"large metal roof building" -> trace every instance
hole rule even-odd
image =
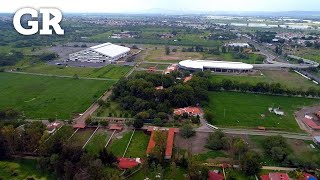
[[[240,62],[231,62],[221,61],[201,60],[186,60],[179,62],[179,67],[183,69],[192,70],[202,70],[200,71],[208,70],[216,72],[247,72],[252,70],[253,68],[253,66],[252,65]]]
[[[75,53],[69,55],[69,60],[72,61],[88,62],[99,63],[111,63],[118,60],[123,57],[127,56],[130,51],[130,48],[117,45],[110,43],[106,43],[98,45],[97,45]]]

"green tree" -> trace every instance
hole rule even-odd
[[[165,46],[165,54],[168,55],[170,54],[170,47],[169,46]]]
[[[261,156],[257,153],[253,151],[249,151],[243,156],[245,157],[241,159],[240,163],[240,167],[244,172],[246,175],[251,176],[255,175],[260,172],[261,168],[261,163],[260,165],[261,160]]]
[[[133,127],[138,129],[142,128],[144,124],[142,119],[136,119],[133,124]]]
[[[195,135],[195,132],[190,124],[184,124],[180,129],[180,133],[182,137],[187,138],[189,138]]]

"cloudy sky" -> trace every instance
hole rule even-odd
[[[188,10],[199,11],[291,11],[295,10],[312,11],[320,11],[320,0],[0,0],[0,12],[14,12],[19,9],[25,7],[32,7],[36,8],[43,7],[55,7],[60,9],[64,12],[99,12],[110,13],[133,12],[137,12],[152,9],[181,10],[188,11]]]

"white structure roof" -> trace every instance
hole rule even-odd
[[[251,46],[247,43],[231,43],[229,44],[228,45],[228,46],[237,47],[249,47]]]
[[[117,45],[110,43],[105,43],[96,46],[90,47],[90,49],[107,56],[112,58],[116,57],[125,53],[128,53],[130,50],[130,48],[125,47]]]
[[[319,144],[320,142],[320,136],[314,136],[314,138]]]
[[[253,67],[252,65],[240,62],[233,62],[219,61],[201,60],[186,60],[179,62],[179,65],[186,68],[196,69],[211,68],[224,69],[243,70],[249,70],[253,69]]]

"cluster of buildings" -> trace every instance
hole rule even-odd
[[[110,43],[105,43],[96,46],[90,47],[81,51],[74,53],[70,54],[69,57],[69,61],[80,62],[103,63],[104,63],[108,64],[113,63],[124,57],[128,56],[130,52],[130,48],[117,45]]]

